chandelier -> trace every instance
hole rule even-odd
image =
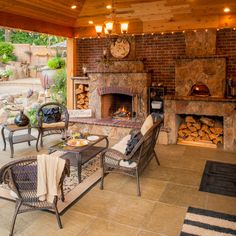
[[[126,34],[128,31],[128,22],[118,22],[116,19],[117,13],[116,15],[115,0],[112,0],[112,11],[110,15],[109,16],[110,20],[106,21],[105,21],[103,25],[102,24],[94,26],[97,34],[99,38],[103,32],[103,28],[104,29],[104,33],[110,35],[116,32],[112,32],[114,31],[114,25],[120,24],[120,29],[122,34]]]

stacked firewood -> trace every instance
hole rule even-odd
[[[76,108],[79,109],[88,109],[89,101],[89,86],[84,84],[80,84],[76,85],[75,93],[76,95]]]
[[[186,116],[183,122],[180,124],[178,132],[178,142],[185,141],[194,141],[198,142],[199,141],[211,143],[216,144],[223,143],[223,124],[220,120],[208,118],[203,116],[201,117]]]

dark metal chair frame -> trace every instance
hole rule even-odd
[[[10,232],[10,236],[13,235],[14,228],[16,220],[17,215],[21,213],[30,211],[39,210],[47,210],[51,209],[55,211],[56,216],[59,227],[62,228],[62,225],[59,213],[57,207],[58,198],[59,197],[55,196],[52,204],[46,201],[39,201],[37,194],[37,157],[33,156],[34,157],[29,157],[18,160],[13,161],[3,166],[0,170],[0,183],[6,183],[11,190],[16,193],[17,197],[16,199],[15,212],[13,218]],[[66,164],[59,183],[59,186],[61,190],[61,198],[64,202],[63,186],[63,182],[66,175],[69,176],[70,172],[70,165],[69,160],[66,160]]]
[[[38,124],[38,136],[36,146],[38,150],[38,145],[40,139],[40,146],[43,147],[43,137],[54,134],[61,134],[65,133],[68,128],[69,122],[69,114],[67,108],[63,105],[59,103],[55,102],[48,102],[50,103],[46,103],[40,106],[36,113],[36,116]],[[50,127],[44,128],[43,125],[43,114],[42,110],[46,107],[59,107],[61,112],[61,122],[62,120],[65,124],[65,126],[63,127]]]
[[[125,155],[115,150],[110,148],[106,150],[102,153],[102,158],[101,162],[102,168],[102,176],[100,185],[100,189],[103,189],[105,174],[113,172],[124,174],[129,176],[136,177],[137,183],[137,195],[141,197],[140,182],[139,177],[153,157],[159,166],[160,164],[159,160],[154,148],[155,148],[156,143],[162,123],[162,120],[154,124],[141,139],[129,155]],[[122,160],[129,160],[136,163],[136,167],[133,168],[120,166],[119,163]]]

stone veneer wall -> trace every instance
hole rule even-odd
[[[217,102],[213,101],[181,100],[173,100],[165,99],[165,117],[164,124],[165,128],[169,130],[168,137],[168,144],[175,144],[177,140],[177,133],[179,125],[179,120],[177,116],[179,114],[201,115],[212,116],[219,116],[223,117],[224,139],[224,150],[236,152],[236,109],[235,111],[236,106],[236,102],[218,101]]]
[[[185,56],[185,39],[184,34],[179,32],[172,35],[171,33],[165,34],[137,36],[133,37],[135,41],[135,54],[136,58],[146,58],[144,65],[147,70],[152,70],[152,82],[162,82],[167,88],[167,94],[175,94],[175,62],[177,57]],[[99,39],[78,39],[78,48],[77,59],[78,63],[77,70],[77,76],[82,75],[82,65],[85,63],[90,71],[95,71],[97,67],[97,60],[101,58],[103,51],[103,49],[108,47],[108,43],[106,39]],[[236,31],[229,29],[225,29],[216,32],[216,55],[223,55],[227,57],[227,69],[226,74],[234,79],[236,85]]]

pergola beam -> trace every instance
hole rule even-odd
[[[74,32],[73,27],[70,27],[56,24],[40,20],[33,19],[28,17],[21,16],[13,14],[0,11],[0,26],[5,27],[13,28],[37,32],[54,35],[71,38],[74,37]]]

